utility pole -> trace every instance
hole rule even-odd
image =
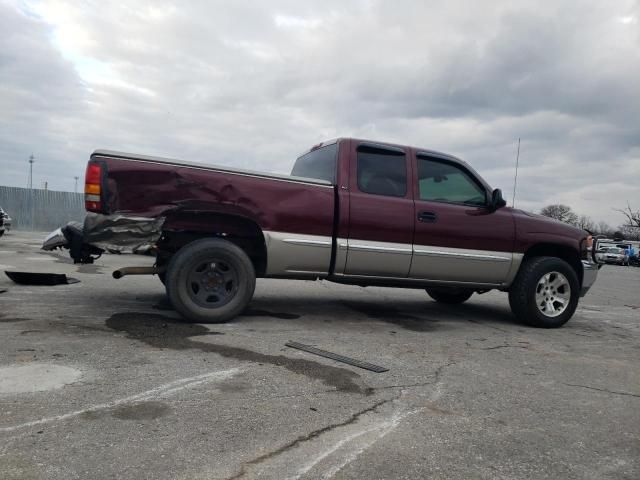
[[[29,174],[29,187],[30,191],[31,211],[31,230],[33,231],[35,228],[35,201],[33,187],[33,170],[34,156],[32,153],[29,158],[30,169]]]
[[[29,189],[32,190],[33,188],[33,170],[34,156],[35,155],[31,154],[28,161],[30,165],[29,176]]]
[[[75,182],[74,192],[77,193],[78,193],[78,182],[79,176],[74,176]]]

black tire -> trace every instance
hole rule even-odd
[[[4,235],[5,231],[3,230],[1,230],[0,233],[0,237],[2,237]]]
[[[427,294],[434,300],[437,302],[447,304],[459,304],[465,302],[473,295],[474,291],[469,289],[448,287],[442,288],[432,288],[426,289]]]
[[[166,273],[166,285],[167,294],[175,310],[190,322],[203,323],[222,323],[232,319],[241,313],[248,306],[254,293],[256,280],[255,271],[252,263],[244,251],[232,243],[222,239],[201,239],[182,247],[172,258]]]
[[[170,261],[171,260],[167,261],[166,257],[162,260],[160,260],[157,256],[155,266],[158,267],[167,267],[163,272],[157,274],[158,278],[162,284],[166,286],[166,279],[168,270],[168,265]]]
[[[545,328],[557,328],[565,324],[573,315],[577,307],[579,296],[579,284],[578,277],[574,269],[565,261],[559,258],[542,256],[530,258],[522,265],[509,291],[509,301],[512,312],[518,319],[531,326]],[[536,295],[539,284],[548,273],[553,276],[553,272],[563,274],[569,285],[569,295],[568,304],[562,313],[555,316],[549,316],[542,312],[536,301]],[[545,292],[538,292],[543,296]]]

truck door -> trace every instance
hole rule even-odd
[[[513,261],[521,260],[513,255],[515,224],[510,209],[504,207],[493,212],[488,206],[490,193],[473,172],[460,163],[426,153],[417,152],[415,156],[415,228],[412,264],[410,274],[411,278],[443,281],[499,284],[507,280]]]
[[[347,242],[347,259],[344,273],[348,275],[358,275],[406,278],[409,274],[412,252],[414,206],[411,186],[408,179],[413,177],[408,151],[402,148],[384,145],[351,141],[351,158],[349,164],[349,233]],[[339,244],[345,240],[338,239]]]

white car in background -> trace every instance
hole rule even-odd
[[[617,247],[605,247],[600,249],[596,253],[596,258],[601,261],[607,263],[621,265],[629,265],[629,261],[628,250]]]

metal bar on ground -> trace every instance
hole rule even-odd
[[[378,373],[382,373],[388,371],[388,368],[383,367],[366,362],[364,362],[348,357],[319,349],[309,345],[302,344],[297,342],[290,341],[285,344],[286,346],[304,351],[340,362]]]

